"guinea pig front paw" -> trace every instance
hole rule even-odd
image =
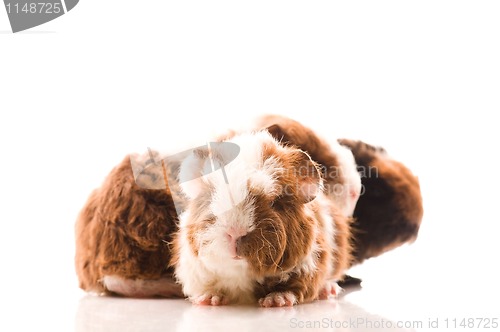
[[[261,307],[277,307],[292,306],[297,303],[297,299],[295,295],[291,292],[273,292],[258,300]]]
[[[202,305],[208,305],[215,306],[226,305],[229,303],[229,299],[226,297],[222,295],[217,295],[209,293],[192,298],[191,299],[191,300],[193,304]]]
[[[329,295],[335,296],[339,295],[342,290],[342,288],[334,281],[328,280],[323,287],[319,292],[318,295],[318,299],[323,300],[328,299]]]

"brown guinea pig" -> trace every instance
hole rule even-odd
[[[423,215],[423,206],[418,178],[413,175],[411,171],[401,163],[390,158],[384,149],[372,146],[363,142],[345,139],[340,139],[339,143],[351,149],[357,164],[361,177],[363,192],[359,199],[353,214],[354,218],[353,228],[355,229],[354,244],[354,264],[360,263],[364,260],[381,254],[405,243],[412,242],[417,238],[418,232]]]
[[[263,307],[288,306],[314,300],[336,292],[336,281],[343,275],[350,262],[350,219],[343,215],[322,190],[323,184],[319,169],[307,153],[295,147],[283,146],[266,131],[235,135],[227,141],[238,145],[241,151],[235,160],[227,164],[225,148],[195,151],[181,165],[179,176],[181,186],[188,198],[186,211],[180,216],[180,229],[174,238],[173,247],[175,274],[182,286],[185,294],[196,304],[219,305],[229,303],[258,301]],[[206,169],[220,164],[219,171],[204,175]]]
[[[177,215],[172,198],[173,193],[167,191],[144,188],[137,184],[132,167],[131,160],[139,160],[138,156],[128,156],[116,167],[115,167],[105,180],[102,186],[92,193],[79,215],[76,224],[76,254],[75,259],[76,269],[81,289],[97,293],[111,293],[134,297],[149,297],[153,296],[182,297],[181,287],[173,279],[173,268],[168,266],[171,258],[171,251],[168,244],[177,230]],[[151,188],[160,187],[164,180],[155,167],[149,167],[141,175],[142,182],[149,182]]]

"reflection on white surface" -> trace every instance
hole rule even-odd
[[[368,312],[362,308],[351,303],[344,298],[326,300],[285,308],[260,308],[256,306],[228,306],[214,307],[193,305],[185,300],[153,299],[131,299],[115,297],[107,297],[85,296],[80,300],[76,317],[76,332],[101,331],[231,331],[245,332],[250,331],[320,330],[349,331],[415,331],[411,328],[401,328],[397,326],[411,326],[412,322],[400,322]]]

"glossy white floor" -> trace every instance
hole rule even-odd
[[[0,272],[0,331],[221,331],[316,330],[359,331],[489,330],[500,317],[498,273],[499,233],[498,122],[500,78],[500,5],[495,1],[421,1],[411,4],[398,1],[315,2],[277,1],[209,1],[157,2],[139,6],[136,2],[112,0],[94,2],[82,0],[69,14],[23,34],[10,35],[6,14],[0,10]],[[74,245],[73,224],[88,194],[128,152],[145,152],[147,147],[178,151],[201,144],[213,136],[260,113],[280,113],[301,120],[329,138],[350,137],[385,146],[392,156],[406,163],[420,178],[426,213],[417,242],[406,246],[352,269],[351,274],[364,279],[361,290],[346,292],[341,298],[281,309],[233,306],[211,308],[194,306],[183,300],[145,300],[88,296],[78,289],[73,266]]]

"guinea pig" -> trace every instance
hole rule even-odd
[[[321,165],[326,181],[334,190],[326,190],[326,192],[346,214],[355,216],[352,225],[354,253],[353,264],[361,263],[365,259],[377,256],[389,250],[416,239],[423,214],[422,200],[418,180],[404,164],[390,158],[383,148],[375,147],[363,142],[343,139],[329,143],[318,136],[315,132],[296,121],[279,115],[266,115],[257,120],[257,128],[267,128],[272,135],[283,144],[297,147],[308,152],[312,159]],[[336,190],[335,189],[347,188],[347,190]]]
[[[255,128],[258,130],[266,130],[281,143],[287,145],[294,146],[306,152],[311,156],[312,160],[318,163],[320,167],[324,181],[324,193],[330,197],[346,216],[352,216],[355,207],[362,190],[361,185],[361,181],[352,152],[347,148],[341,145],[335,140],[329,142],[309,128],[294,120],[280,115],[265,115],[256,120]]]
[[[260,131],[233,135],[227,141],[239,145],[240,153],[232,162],[226,163],[227,153],[223,146],[195,151],[182,162],[179,174],[180,186],[187,198],[186,210],[180,217],[179,231],[174,235],[172,250],[173,257],[171,262],[184,293],[193,303],[208,305],[257,302],[264,307],[290,306],[335,294],[338,290],[336,281],[343,276],[351,261],[350,220],[323,191],[323,180],[317,163],[311,160],[310,155],[297,147],[281,144],[266,131]],[[221,170],[207,174],[204,170],[215,166]]]
[[[135,297],[163,296],[168,297],[184,297],[180,285],[176,283],[173,277],[173,267],[168,267],[172,256],[169,244],[178,228],[178,219],[173,200],[177,192],[168,188],[176,188],[173,182],[167,189],[159,190],[157,188],[166,188],[162,174],[162,169],[158,167],[158,154],[154,151],[153,157],[133,155],[126,157],[107,177],[101,187],[92,193],[79,215],[76,224],[76,247],[75,264],[80,286],[83,290],[100,294],[104,293]],[[135,177],[132,165],[144,167]]]
[[[423,213],[422,202],[418,181],[404,165],[388,157],[384,150],[359,141],[341,140],[328,143],[308,128],[293,120],[278,116],[268,116],[260,119],[257,132],[241,133],[233,132],[223,140],[241,148],[238,158],[233,160],[234,151],[228,151],[225,144],[211,144],[197,149],[165,164],[157,152],[141,155],[130,155],[109,174],[101,187],[93,192],[79,215],[76,225],[76,268],[81,288],[87,291],[137,297],[189,297],[194,303],[216,305],[232,302],[258,301],[263,306],[285,306],[325,297],[338,291],[336,282],[347,282],[343,274],[347,268],[416,238]],[[348,217],[353,214],[355,222]]]
[[[364,190],[358,201],[354,211],[354,221],[352,226],[355,230],[354,237],[353,264],[357,264],[369,258],[374,257],[403,244],[413,242],[417,237],[423,214],[423,205],[418,178],[403,164],[391,158],[383,148],[373,146],[360,141],[340,139],[339,143],[351,149],[357,164]]]

